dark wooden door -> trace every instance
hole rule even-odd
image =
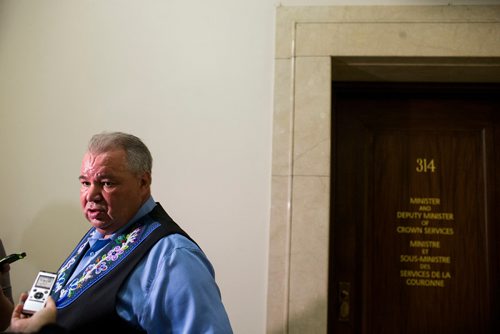
[[[500,196],[500,90],[498,86],[484,85],[398,84],[351,84],[334,84],[333,103],[331,236],[329,294],[329,333],[385,333],[389,334],[438,333],[500,333],[499,318],[500,282],[499,278]]]

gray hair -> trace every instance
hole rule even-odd
[[[116,149],[123,149],[126,153],[128,167],[132,172],[140,174],[147,172],[151,174],[152,168],[152,156],[147,146],[143,143],[141,139],[133,135],[121,132],[105,132],[94,135],[90,140],[88,146],[88,153],[99,154]]]

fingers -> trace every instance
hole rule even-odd
[[[23,319],[27,316],[22,313],[23,308],[23,304],[17,304],[14,308],[11,319],[12,319],[12,321],[19,319]]]
[[[24,303],[28,297],[28,293],[27,292],[23,292],[23,294],[22,292],[19,298],[19,302],[17,303],[21,304],[25,304]]]
[[[15,306],[12,315],[12,319],[23,319],[27,317],[22,313],[24,303],[29,295],[25,292],[24,292],[20,295],[18,304]]]
[[[19,304],[15,306],[12,315],[12,319],[16,319],[21,318],[22,314],[23,305]]]
[[[47,300],[46,306],[45,307],[51,308],[55,309],[56,307],[56,305],[54,300],[50,295]]]

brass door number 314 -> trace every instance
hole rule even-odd
[[[434,173],[435,172],[437,168],[435,164],[434,159],[429,160],[425,158],[417,158],[416,161],[416,172],[421,173],[425,173],[430,172]]]

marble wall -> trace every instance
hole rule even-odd
[[[335,158],[330,155],[331,137],[331,80],[355,80],[360,78],[378,81],[390,80],[411,81],[500,81],[500,6],[371,6],[335,7],[277,7],[276,31],[272,195],[270,238],[267,333],[327,333],[328,259],[330,188],[330,161]]]

